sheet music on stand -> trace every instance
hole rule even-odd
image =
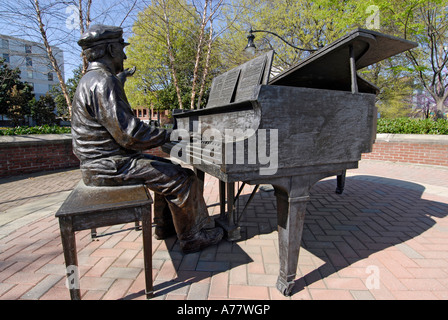
[[[267,84],[269,80],[270,71],[272,63],[274,51],[270,51],[239,66],[225,73],[214,78],[212,84],[209,99],[206,108],[221,106],[236,102],[249,100],[252,95],[254,87],[263,84]]]

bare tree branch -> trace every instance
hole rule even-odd
[[[210,1],[209,0],[205,0],[205,3],[202,16],[202,20],[198,42],[196,57],[194,70],[193,75],[192,89],[191,98],[191,103],[190,108],[194,110],[194,105],[196,93],[196,85],[198,76],[198,72],[201,55],[202,49],[202,44],[204,40],[204,32],[207,21],[207,16],[208,6]]]
[[[72,105],[70,97],[64,80],[62,74],[62,72],[53,53],[52,48],[49,43],[44,25],[42,21],[42,13],[39,4],[39,0],[34,0],[34,6],[36,17],[38,22],[39,28],[48,56],[53,68],[57,75],[60,85],[62,91],[66,100],[69,110],[69,114],[71,118],[71,111]]]
[[[119,26],[121,27],[125,21],[128,17],[129,15],[134,9],[136,5],[138,0],[135,0],[133,4],[127,13],[122,21]]]
[[[175,66],[175,58],[173,52],[173,48],[171,42],[171,37],[170,30],[171,32],[171,27],[167,12],[167,3],[163,0],[161,1],[163,12],[163,21],[165,24],[166,29],[165,32],[167,48],[168,49],[169,61],[171,70],[176,91],[178,99],[179,107],[181,109],[183,109],[183,104],[180,90],[178,81],[177,72]]]

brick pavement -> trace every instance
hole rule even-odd
[[[388,299],[448,299],[448,168],[421,166],[362,160],[359,169],[348,171],[345,194],[335,195],[335,178],[324,179],[313,188],[308,206],[296,283],[291,297],[283,297],[275,287],[279,267],[275,201],[273,192],[259,191],[242,219],[242,240],[232,243],[224,241],[199,253],[183,255],[174,237],[164,241],[153,240],[153,273],[155,278],[156,300],[185,299],[224,299],[309,300],[332,299],[353,300]],[[0,300],[70,299],[65,284],[65,270],[57,220],[53,217],[59,205],[80,178],[78,170],[0,180]],[[144,299],[144,282],[141,235],[139,231],[120,232],[91,241],[89,231],[77,232],[77,241],[83,299],[104,300],[127,299]],[[217,180],[206,176],[205,196],[211,215],[219,213]],[[101,232],[111,232],[130,227],[121,225],[97,230]],[[247,186],[241,200],[242,206],[252,187]],[[14,214],[19,214],[20,218],[12,219]]]

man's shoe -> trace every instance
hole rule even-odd
[[[155,229],[154,236],[157,240],[164,240],[173,236],[176,235],[176,231],[173,224],[170,225],[162,227],[160,227],[156,225]]]
[[[191,239],[187,240],[180,240],[180,246],[182,250],[185,254],[197,252],[202,250],[207,247],[218,243],[223,237],[224,233],[222,228],[217,227],[212,229],[203,229],[194,235]]]

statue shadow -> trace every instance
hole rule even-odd
[[[185,295],[194,296],[191,292],[193,284],[198,284],[203,283],[206,287],[210,282],[210,278],[214,275],[229,271],[240,266],[245,265],[253,261],[249,255],[236,243],[223,240],[216,245],[211,246],[199,252],[187,254],[182,253],[176,236],[169,239],[164,240],[165,244],[169,249],[168,251],[170,258],[163,263],[171,264],[175,271],[175,275],[171,280],[169,276],[164,280],[156,277],[156,280],[154,284],[155,298],[168,294],[181,296]],[[200,294],[204,291],[199,288],[198,295],[193,298],[201,300],[208,298]],[[154,256],[157,258],[157,251]]]
[[[304,249],[322,261],[321,265],[307,274],[299,275],[295,282],[292,295],[301,291],[306,287],[380,251],[403,243],[420,235],[435,225],[434,218],[445,218],[448,214],[448,204],[422,199],[425,188],[419,184],[398,180],[372,176],[347,176],[345,192],[341,195],[335,193],[336,179],[326,179],[317,183],[311,190],[311,201],[308,203],[301,246],[301,254]],[[186,295],[193,283],[209,283],[209,278],[217,274],[228,271],[253,262],[249,254],[238,244],[257,236],[261,236],[276,240],[277,220],[275,193],[268,190],[259,190],[241,218],[241,240],[235,242],[223,241],[216,245],[194,254],[182,254],[175,236],[164,241],[169,257],[159,257],[165,264],[171,260],[175,273],[175,277],[164,280],[157,276],[154,284],[155,298],[168,294]],[[244,194],[239,197],[243,208],[250,194]],[[134,298],[145,293],[138,292],[124,299]],[[158,261],[158,255],[162,254],[155,251],[153,261]],[[218,202],[208,207],[219,207]]]
[[[217,244],[206,248],[199,252],[187,254],[182,253],[176,235],[155,244],[164,249],[153,251],[153,269],[158,269],[158,273],[153,273],[155,279],[154,284],[154,299],[159,299],[168,294],[179,297],[188,295],[195,296],[190,292],[193,284],[198,284],[203,283],[207,286],[210,282],[210,278],[214,275],[229,271],[240,266],[253,262],[253,259],[240,247],[237,242],[229,242],[224,239]],[[143,297],[145,294],[144,290],[126,295],[122,300],[129,300]],[[201,300],[208,298],[198,293],[195,299]],[[214,207],[219,208],[219,203],[208,204],[209,209]],[[210,215],[215,219],[220,215]]]
[[[341,196],[334,193],[335,185],[334,180],[326,180],[317,184],[311,191],[311,200],[308,206],[301,247],[323,261],[322,265],[296,280],[292,295],[301,291],[308,286],[376,253],[388,248],[402,244],[420,235],[434,226],[437,222],[432,218],[445,218],[448,214],[448,204],[422,199],[425,188],[419,184],[398,180],[379,177],[361,175],[347,178],[345,191]]]

